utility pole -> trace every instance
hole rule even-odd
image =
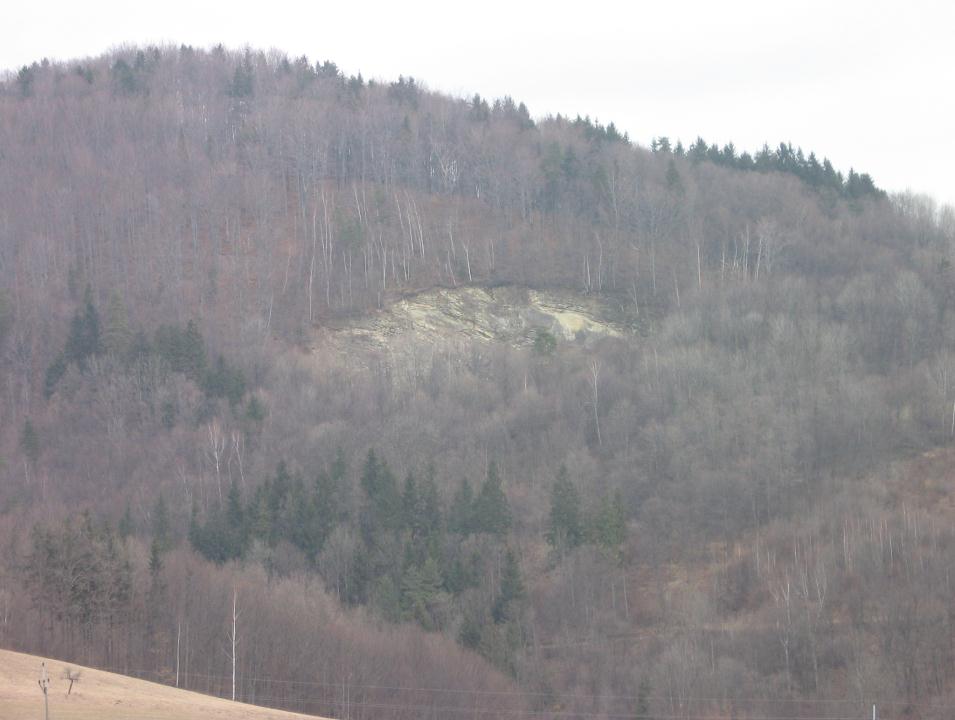
[[[176,659],[176,667],[175,674],[176,672],[175,686],[179,688],[180,668],[180,651],[181,629],[181,621],[179,621],[177,625]]]
[[[877,720],[877,713],[876,706],[877,705],[873,704],[872,709],[872,720]]]
[[[230,638],[231,642],[232,680],[232,700],[235,701],[236,697],[236,657],[237,635],[236,631],[237,625],[237,591],[234,587],[233,600],[232,629]]]
[[[44,714],[45,720],[49,720],[48,697],[49,679],[45,665],[45,662],[41,662],[41,670],[40,679],[38,680],[38,684],[44,696]]]

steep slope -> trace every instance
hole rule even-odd
[[[38,64],[0,85],[0,583],[4,643],[111,667],[120,659],[167,678],[182,626],[192,690],[230,672],[222,647],[237,590],[243,618],[242,696],[332,715],[340,699],[333,689],[314,702],[314,686],[351,687],[355,704],[402,720],[423,703],[445,708],[449,692],[486,712],[551,710],[663,716],[791,717],[795,700],[821,718],[829,701],[942,702],[955,671],[946,557],[955,543],[946,521],[913,509],[933,488],[888,491],[879,474],[902,459],[950,444],[955,393],[955,214],[917,196],[886,197],[860,175],[844,180],[785,146],[747,161],[697,143],[688,153],[657,143],[652,152],[586,120],[533,119],[513,100],[452,99],[405,80],[372,83],[323,65],[270,53],[132,48],[76,64]]]
[[[467,286],[432,290],[409,295],[374,313],[329,322],[316,329],[315,347],[331,346],[347,356],[365,350],[392,351],[414,347],[463,347],[474,341],[503,344],[514,347],[531,346],[545,338],[551,342],[575,342],[582,347],[589,347],[602,338],[619,338],[630,334],[632,330],[611,320],[612,308],[600,299],[569,291],[540,291],[514,287],[493,288]]]
[[[22,720],[27,717],[43,717],[43,698],[37,682],[40,675],[41,663],[45,663],[50,681],[48,697],[51,718],[61,720],[234,720],[306,720],[315,716],[280,711],[222,699],[108,672],[93,669],[42,657],[4,650],[0,650],[0,720]],[[68,695],[69,683],[61,674],[68,668],[80,677]]]

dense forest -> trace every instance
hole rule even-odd
[[[673,718],[861,718],[877,703],[883,718],[948,718],[955,703],[954,489],[945,471],[955,430],[955,211],[918,195],[887,195],[866,173],[843,172],[788,142],[756,152],[656,138],[648,149],[590,118],[534,117],[520,101],[446,97],[405,76],[386,82],[345,75],[335,64],[266,52],[135,47],[72,63],[39,62],[8,76],[0,90],[0,644],[228,696],[235,662],[238,699],[347,718],[488,717]],[[533,343],[446,339],[426,345],[396,336],[386,350],[331,347],[322,333],[429,290],[470,287],[559,291],[594,299],[619,331],[592,343],[537,328]]]

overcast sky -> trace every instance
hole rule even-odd
[[[911,189],[955,205],[955,2],[939,0],[884,2],[880,0],[757,0],[622,2],[527,2],[519,0],[348,2],[270,0],[253,2],[50,0],[36,3],[12,2],[0,14],[0,68],[12,69],[44,57],[67,59],[96,55],[121,43],[165,43],[282,49],[291,55],[334,60],[346,73],[387,80],[410,74],[430,87],[458,95],[511,96],[526,103],[535,116],[556,113],[589,115],[617,125],[644,146],[657,134],[691,141],[697,136],[751,150],[784,140],[829,157],[839,169],[870,172],[879,185],[890,190]]]

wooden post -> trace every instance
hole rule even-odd
[[[38,682],[44,697],[44,714],[45,720],[49,720],[48,697],[49,679],[45,665],[45,662],[41,662],[41,673]]]

